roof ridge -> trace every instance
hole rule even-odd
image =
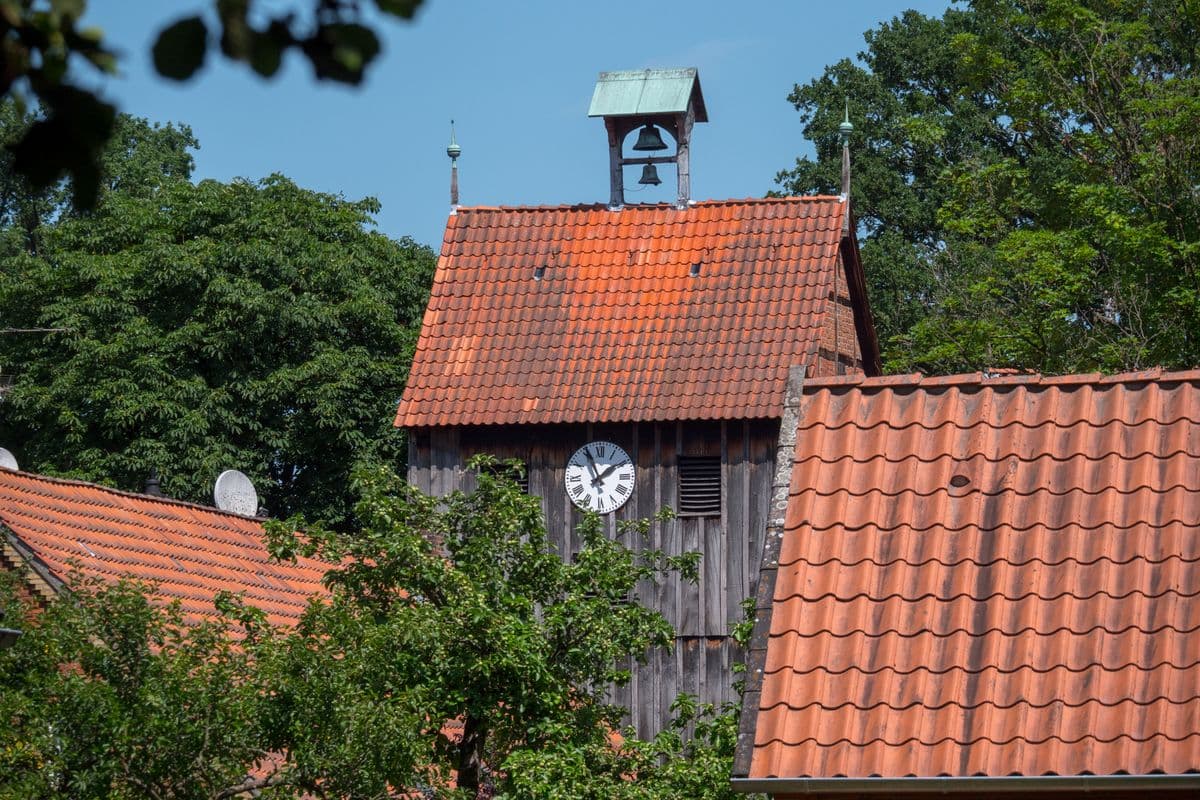
[[[691,208],[736,205],[801,203],[816,202],[843,202],[842,197],[835,195],[796,195],[798,196],[713,199],[691,202],[683,209],[671,202],[628,203],[614,210],[605,202],[592,202],[524,205],[494,205],[460,206],[455,209],[457,214],[480,212],[516,212],[539,213],[549,211],[578,211],[609,210],[616,211],[661,209],[665,210],[686,210]]]
[[[1200,368],[1183,370],[1165,370],[1161,366],[1145,370],[1106,374],[1098,372],[1051,375],[1035,372],[1016,373],[1002,372],[977,372],[946,375],[926,375],[919,372],[880,376],[871,378],[861,374],[838,376],[810,377],[805,380],[804,390],[842,386],[857,386],[864,389],[872,389],[904,386],[921,388],[971,385],[986,386],[1036,385],[1041,386],[1098,385],[1151,382],[1200,382]]]
[[[260,523],[265,518],[243,516],[217,507],[169,497],[122,490],[89,481],[51,476],[19,470],[0,470],[0,482],[6,474],[14,474],[37,481],[58,485],[83,487],[102,491],[114,495],[151,502],[183,507],[230,517],[235,519]]]

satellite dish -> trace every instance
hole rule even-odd
[[[14,471],[18,471],[19,467],[18,463],[14,455],[8,450],[0,446],[0,468],[6,469]]]
[[[257,493],[250,479],[242,472],[230,469],[221,473],[214,484],[214,500],[217,508],[236,514],[249,517],[255,516],[259,507],[259,501]]]

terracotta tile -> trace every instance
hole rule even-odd
[[[722,404],[719,417],[778,416],[788,365],[807,363],[815,352],[836,258],[843,206],[836,198],[790,198],[699,203],[682,210],[660,206],[631,206],[615,213],[602,206],[461,209],[451,218],[408,384],[395,422],[402,426],[463,424],[465,411],[494,386],[526,385],[528,374],[566,374],[566,360],[586,391],[566,393],[563,379],[538,384],[536,414],[523,409],[524,398],[491,397],[487,411],[471,411],[471,422],[490,424],[588,419],[593,421],[660,420],[713,417],[712,396],[728,393],[720,377],[738,369],[748,376]],[[642,390],[644,403],[629,404],[626,393],[631,384]],[[549,260],[544,279],[533,281],[533,269]],[[687,275],[696,260],[703,265],[699,278]]]
[[[1150,372],[1122,376],[901,378],[879,380],[811,379],[805,386],[750,772],[752,777],[790,777],[1178,773],[1200,770],[1200,372]]]
[[[310,596],[326,593],[320,581],[328,566],[302,557],[296,565],[273,562],[267,553],[261,522],[201,506],[166,499],[121,492],[92,484],[0,470],[0,522],[60,580],[66,581],[76,569],[84,575],[111,581],[121,577],[155,583],[163,600],[181,600],[188,619],[215,615],[212,601],[218,591],[244,592],[248,600],[262,609],[273,624],[290,625],[298,621]]]

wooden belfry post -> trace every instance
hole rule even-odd
[[[610,169],[610,207],[617,209],[624,206],[624,166],[675,164],[677,176],[677,207],[685,208],[690,200],[690,148],[693,125],[697,122],[707,122],[708,118],[696,68],[680,69],[655,69],[601,73],[595,88],[589,112],[589,117],[603,117],[608,137]],[[675,140],[676,152],[672,155],[654,155],[625,158],[622,145],[629,134],[646,125],[652,125],[667,132]]]

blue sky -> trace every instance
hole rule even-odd
[[[103,28],[108,41],[123,54],[120,76],[100,82],[104,94],[127,112],[156,121],[189,123],[200,141],[196,178],[257,178],[279,171],[307,188],[358,198],[371,195],[380,199],[379,230],[439,247],[448,209],[449,162],[445,154],[450,118],[456,119],[462,204],[479,206],[607,201],[607,148],[602,122],[585,116],[594,84],[600,71],[675,66],[697,66],[711,121],[697,126],[692,147],[693,199],[760,197],[774,186],[774,175],[809,150],[796,112],[785,100],[793,85],[820,75],[826,65],[863,49],[863,32],[909,8],[940,16],[949,0],[843,0],[834,3],[791,0],[624,2],[429,0],[413,24],[380,19],[385,48],[360,88],[314,82],[309,66],[294,55],[271,82],[214,57],[192,81],[180,85],[154,76],[148,50],[156,32],[173,20],[206,9],[204,0],[161,2],[142,0],[91,0],[85,22]],[[673,169],[664,168],[662,187],[626,195],[629,201],[670,200],[674,186]],[[311,0],[265,0],[266,7],[311,7]]]

